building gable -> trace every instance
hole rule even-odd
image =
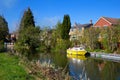
[[[94,25],[94,27],[100,27],[111,26],[113,24],[111,23],[104,18],[102,16]]]

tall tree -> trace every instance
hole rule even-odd
[[[5,38],[8,34],[9,33],[8,24],[4,17],[0,15],[0,40],[4,40]]]
[[[0,15],[0,52],[4,51],[4,42],[5,38],[9,33],[8,24],[4,17]]]
[[[30,27],[30,26],[35,27],[34,17],[32,12],[30,8],[28,8],[24,13],[24,14],[21,20],[20,26],[20,30],[24,30],[25,28]]]
[[[61,29],[60,33],[61,31],[60,35],[61,33],[61,38],[66,40],[69,39],[69,33],[71,26],[70,18],[69,15],[64,15],[63,23],[62,24]]]
[[[39,27],[35,27],[34,18],[31,10],[30,9],[29,7],[27,10],[28,11],[25,11],[21,21],[19,34],[17,42],[15,45],[15,49],[19,52],[20,55],[24,57],[25,55],[28,59],[29,57],[29,56],[35,53],[36,53],[36,52],[38,49],[40,45],[40,40],[39,36],[40,32],[40,28]]]
[[[60,33],[61,35],[62,24],[59,20],[56,25],[56,32],[57,38],[61,38]]]
[[[18,38],[16,45],[15,43],[15,48],[21,55],[22,53],[22,57],[23,56],[29,57],[29,55],[36,53],[37,49],[37,47],[38,49],[40,45],[40,41],[39,37],[40,31],[39,27],[27,27],[29,28],[25,28],[22,32],[23,33],[19,34],[19,40]]]

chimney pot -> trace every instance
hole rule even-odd
[[[92,24],[92,20],[90,20],[90,24]]]

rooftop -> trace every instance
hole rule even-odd
[[[120,19],[116,18],[105,17],[101,17],[105,19],[112,24],[118,24],[120,20]]]

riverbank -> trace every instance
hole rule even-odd
[[[46,63],[42,63],[38,60],[34,61],[35,60],[31,61],[28,61],[25,59],[26,60],[22,59],[20,63],[20,64],[24,65],[26,70],[30,75],[35,75],[33,76],[37,79],[35,80],[42,80],[40,79],[45,80],[70,80],[70,76],[69,75],[66,71],[68,65],[67,64],[65,68],[61,68],[59,67],[55,68],[55,66],[51,64]]]
[[[0,80],[17,80],[15,79],[20,80],[54,80],[52,79],[57,80],[70,80],[70,78],[68,74],[68,73],[65,72],[65,68],[63,69],[56,69],[53,67],[49,65],[43,66],[43,64],[42,64],[38,61],[29,61],[25,58],[21,59],[19,57],[12,55],[11,55],[7,53],[0,53],[0,73],[1,71],[0,76]]]
[[[30,80],[34,80],[34,77],[28,74],[27,73],[22,65],[19,64],[20,59],[16,56],[13,56],[6,53],[0,53],[0,80],[28,80],[26,79]]]

